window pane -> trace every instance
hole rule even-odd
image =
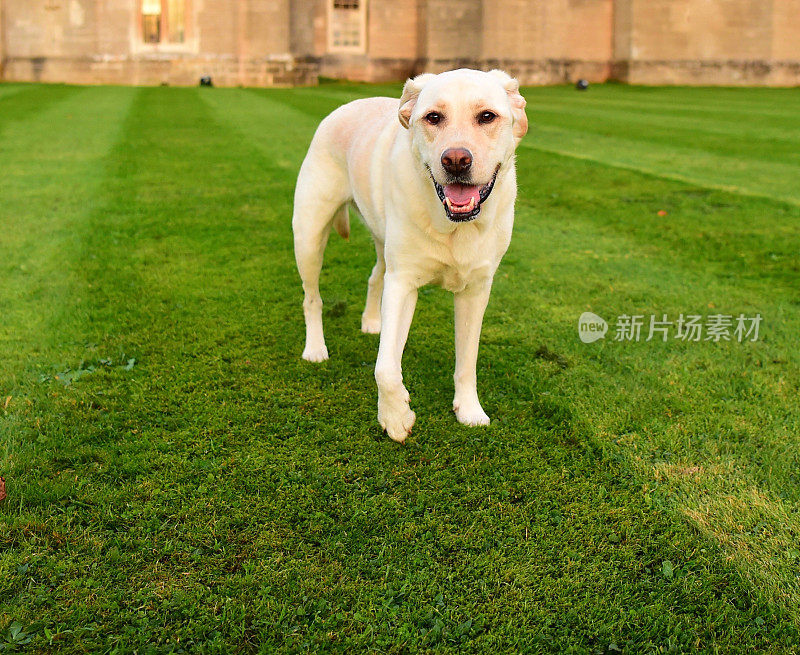
[[[169,42],[181,43],[185,41],[185,0],[168,0]]]
[[[144,43],[159,43],[161,39],[161,0],[142,0],[141,8],[142,14],[142,35]]]
[[[159,43],[161,34],[160,33],[161,17],[160,13],[156,14],[144,14],[142,18],[143,37],[144,43]]]
[[[336,48],[342,48],[357,49],[363,47],[362,39],[363,19],[363,6],[360,0],[333,0],[333,8],[330,15],[331,25],[331,45]]]

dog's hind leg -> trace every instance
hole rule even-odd
[[[334,220],[341,211],[344,204],[349,198],[349,186],[343,171],[333,167],[320,165],[309,154],[301,169],[296,188],[292,224],[294,235],[295,256],[304,292],[303,308],[306,327],[305,347],[302,354],[303,359],[313,362],[320,362],[328,359],[328,353],[324,338],[322,318],[322,300],[319,290],[319,280],[324,251]]]
[[[362,318],[361,329],[363,333],[376,334],[380,333],[381,327],[381,298],[383,291],[383,286],[385,270],[384,248],[384,244],[376,240],[375,244],[377,260],[368,281],[368,287],[367,298]]]

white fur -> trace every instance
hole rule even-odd
[[[435,75],[425,74],[407,81],[400,101],[390,98],[361,99],[340,107],[321,122],[298,175],[293,220],[295,253],[305,295],[306,340],[302,358],[316,363],[328,358],[322,327],[322,304],[318,283],[325,245],[332,225],[347,237],[347,203],[355,203],[376,244],[377,261],[369,280],[366,305],[362,317],[362,331],[381,334],[375,372],[378,389],[378,421],[394,441],[404,442],[416,419],[402,378],[401,361],[420,286],[435,283],[455,293],[456,364],[453,408],[461,424],[485,425],[490,422],[479,401],[476,386],[476,362],[482,321],[494,275],[511,239],[516,191],[514,149],[528,128],[518,83],[502,71],[483,72],[464,69]],[[468,148],[473,156],[472,171],[474,184],[486,184],[500,165],[494,188],[474,221],[460,224],[449,220],[431,179],[431,173],[442,184],[446,177],[440,161],[443,150],[456,147]],[[498,117],[489,125],[480,125],[475,117],[484,110],[492,110]],[[423,118],[434,109],[447,118],[435,127]]]

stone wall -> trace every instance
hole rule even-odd
[[[516,76],[524,84],[552,84],[570,82],[583,78],[598,82],[608,79],[611,71],[613,23],[613,0],[507,0],[496,2],[473,0],[463,3],[458,0],[428,0],[427,46],[421,68],[435,72],[461,66],[484,68],[501,68]],[[471,47],[459,49],[451,34],[452,19],[448,21],[458,5],[462,8],[456,14],[458,32],[471,36]]]
[[[800,84],[800,0],[774,0],[767,2],[746,0],[617,0],[615,32],[615,78],[634,84],[761,85],[777,85],[788,86]]]
[[[0,80],[4,79],[5,55],[5,13],[4,0],[0,0]]]
[[[0,0],[0,74],[4,79],[58,82],[145,84],[196,84],[201,75],[210,74],[221,85],[315,84],[318,75],[368,81],[395,81],[423,71],[435,72],[463,66],[506,69],[526,84],[570,83],[581,77],[596,82],[612,79],[641,84],[800,85],[800,0],[507,0],[368,0],[366,39],[361,52],[334,52],[328,45],[329,0],[190,0],[184,43],[148,44],[142,41],[139,11],[141,0]]]
[[[318,76],[318,62],[290,54],[291,0],[191,0],[193,11],[188,11],[185,42],[168,44],[146,44],[141,39],[137,0],[1,0],[4,12],[4,56],[3,78],[7,80],[48,82],[194,85],[202,75],[211,74],[216,84],[253,86],[315,84]]]
[[[4,67],[4,81],[14,81],[65,82],[79,84],[181,85],[188,86],[197,85],[202,76],[211,75],[216,86],[282,86],[313,85],[318,82],[319,65],[316,61],[304,62],[289,58],[254,58],[239,60],[234,57],[162,56],[151,58],[145,55],[135,57],[125,57],[117,59],[88,57],[51,58],[7,58]]]

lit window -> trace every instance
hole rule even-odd
[[[365,0],[331,0],[329,15],[329,47],[330,51],[351,52],[364,52],[365,47],[366,15]]]
[[[185,0],[169,0],[164,4],[168,4],[168,33],[170,42],[181,43],[185,42]]]
[[[143,40],[147,43],[159,43],[161,40],[161,19],[162,15],[161,8],[161,0],[143,0],[142,5],[142,26]]]
[[[186,37],[185,28],[186,0],[141,0],[141,14],[142,38],[144,42],[153,44],[164,43],[183,43]]]

